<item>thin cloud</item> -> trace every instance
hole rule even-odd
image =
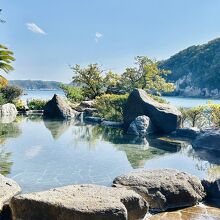
[[[27,29],[34,33],[44,35],[46,35],[46,32],[34,23],[26,23]]]
[[[95,35],[95,40],[97,44],[99,41],[103,36],[103,34],[99,32],[96,32]]]

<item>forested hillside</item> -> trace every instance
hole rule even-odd
[[[60,82],[54,81],[50,81],[34,80],[10,80],[10,84],[18,86],[26,90],[39,90],[37,89],[44,90],[55,90],[60,89]]]
[[[192,46],[178,53],[166,60],[160,63],[160,67],[162,68],[171,70],[173,72],[168,77],[169,81],[175,82],[177,87],[176,92],[184,95],[191,96],[219,96],[220,94],[220,38],[211,41],[206,44],[194,46]]]

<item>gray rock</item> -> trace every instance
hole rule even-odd
[[[103,120],[99,117],[86,116],[85,118],[84,118],[86,122],[92,123],[96,123],[100,124]]]
[[[10,204],[14,219],[25,220],[79,220],[124,220],[139,219],[145,215],[148,210],[148,204],[143,198],[133,191],[124,189],[118,189],[110,187],[91,185],[73,185],[42,192],[20,195],[13,198]]]
[[[190,127],[192,128],[179,128],[175,131],[174,135],[178,137],[183,137],[191,139],[195,139],[200,133],[200,129],[199,129],[195,127]]]
[[[198,135],[198,136],[193,143],[193,147],[196,148],[211,150],[216,150],[220,151],[220,129],[208,129],[210,130],[206,130],[202,131],[200,135]]]
[[[213,181],[206,180],[202,180],[202,184],[206,192],[206,199],[207,201],[211,201],[213,202],[217,200],[219,204],[220,202],[220,179]]]
[[[112,127],[119,128],[123,127],[123,123],[121,122],[109,121],[105,120],[100,124],[103,126]]]
[[[86,111],[84,110],[89,108],[89,109],[94,108],[94,105],[95,101],[93,100],[89,100],[91,101],[82,101],[76,108],[75,106],[75,110],[81,112]]]
[[[18,194],[21,190],[20,186],[14,181],[8,178],[7,178],[0,174],[0,211],[1,213],[4,204],[9,202],[12,197]]]
[[[149,117],[152,123],[155,128],[155,131],[159,133],[170,133],[174,131],[181,126],[181,118],[182,120],[181,114],[176,108],[170,105],[166,104],[161,104],[149,97],[145,91],[140,89],[134,89],[132,93],[130,94],[126,104],[124,108],[123,115],[126,130],[128,128],[132,121],[134,121],[136,117],[143,115],[145,115]]]
[[[130,125],[127,131],[127,134],[132,135],[143,137],[147,136],[146,135],[154,132],[152,125],[150,121],[150,118],[144,115],[142,116],[138,116]]]
[[[47,102],[44,108],[44,116],[45,118],[49,118],[64,119],[75,118],[80,114],[74,110],[69,106],[67,102],[65,102],[62,98],[55,94],[51,100]]]
[[[198,178],[186,173],[171,169],[158,169],[156,170],[141,170],[117,177],[113,182],[113,186],[118,187],[124,187],[128,189],[132,189],[136,192],[140,194],[149,204],[151,210],[158,211],[163,211],[178,208],[190,206],[194,205],[201,201],[205,196],[204,189],[201,182]]]
[[[15,120],[17,113],[18,113],[16,108],[14,104],[8,103],[6,104],[5,104],[1,106],[0,107],[0,122],[5,123],[10,123]]]

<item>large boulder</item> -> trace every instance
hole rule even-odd
[[[124,189],[119,189],[108,187],[93,185],[74,185],[53,189],[48,191],[28,194],[21,195],[14,197],[11,201],[10,205],[14,219],[25,220],[74,220],[78,219],[83,220],[124,220],[139,219],[143,217],[148,210],[148,204],[143,198],[133,191]]]
[[[220,206],[220,179],[218,179],[214,181],[204,180],[202,180],[202,183],[206,192],[206,200],[210,202],[217,202]]]
[[[198,178],[186,173],[171,169],[158,169],[156,170],[143,170],[137,171],[124,175],[117,177],[113,182],[113,186],[118,187],[124,187],[127,189],[131,189],[140,194],[149,204],[151,210],[156,211],[162,211],[190,206],[194,205],[201,201],[205,196],[204,189],[201,182]]]
[[[15,120],[17,113],[18,113],[16,108],[14,104],[8,103],[6,104],[5,104],[1,106],[0,107],[0,122],[5,123],[10,123]]]
[[[153,127],[150,121],[150,118],[144,115],[142,116],[138,116],[130,125],[127,131],[127,134],[132,135],[143,137],[144,137],[148,134],[153,133],[154,131]]]
[[[4,205],[5,204],[9,202],[12,197],[18,194],[21,190],[20,186],[14,181],[8,178],[7,178],[0,174],[0,212],[1,212]]]
[[[173,106],[166,104],[162,104],[149,97],[145,91],[140,89],[134,89],[132,93],[129,96],[123,112],[123,117],[126,130],[127,129],[131,123],[131,122],[135,120],[138,116],[145,115],[149,117],[156,130],[156,132],[161,133],[169,133],[174,131],[181,126],[181,113]]]
[[[205,130],[198,135],[193,144],[193,147],[196,148],[200,149],[215,150],[220,151],[220,129],[207,129],[209,130]]]
[[[44,108],[44,117],[47,118],[64,119],[74,118],[78,116],[79,114],[79,113],[71,108],[66,101],[65,102],[62,98],[55,94],[51,100],[47,102]]]
[[[195,139],[200,133],[200,129],[196,127],[192,127],[190,128],[179,128],[174,132],[172,134],[177,137],[181,137],[191,139]]]

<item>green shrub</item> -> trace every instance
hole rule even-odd
[[[100,96],[95,99],[95,108],[97,108],[99,116],[107,120],[120,121],[122,121],[123,117],[123,108],[127,100],[128,96],[127,94],[123,95],[107,94]]]
[[[23,91],[20,87],[9,85],[1,88],[0,89],[0,96],[2,96],[5,101],[6,102],[13,103],[15,101],[22,95]]]
[[[207,115],[205,114],[206,112],[207,106],[196,106],[198,107],[186,108],[182,108],[184,107],[179,108],[182,114],[182,127],[186,124],[191,126],[194,127],[203,127],[204,124],[207,123],[207,119],[208,119]]]
[[[72,102],[79,102],[84,100],[84,97],[82,89],[77,87],[64,85],[63,84],[60,86],[61,88],[64,92],[68,100]]]
[[[20,99],[15,101],[14,102],[14,103],[16,107],[17,110],[20,111],[25,110],[25,103],[21,100]]]
[[[212,122],[214,126],[219,127],[220,125],[220,104],[213,104],[211,103],[208,105],[210,109],[210,113],[211,121]]]
[[[27,103],[27,104],[30,110],[43,110],[44,107],[47,101],[39,99],[34,99],[30,101]]]

